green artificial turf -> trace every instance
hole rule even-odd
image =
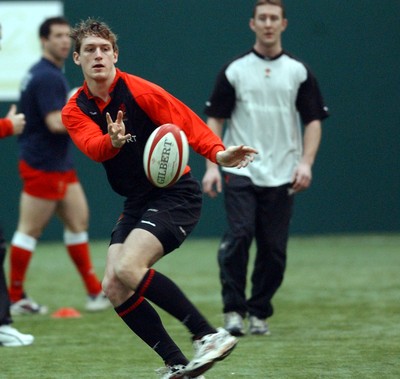
[[[275,314],[270,320],[271,336],[248,336],[241,338],[237,347],[230,357],[216,365],[205,375],[207,379],[271,378],[280,379],[348,378],[355,379],[400,378],[400,235],[294,237],[290,240],[288,265],[285,280],[274,300]],[[92,315],[84,311],[85,296],[82,285],[61,243],[39,243],[28,274],[27,288],[31,297],[50,308],[49,316],[15,316],[15,326],[23,332],[35,334],[36,341],[32,346],[20,348],[0,348],[0,378],[14,379],[33,378],[50,379],[79,378],[158,378],[154,370],[163,365],[159,357],[130,331],[115,314],[112,309]],[[214,325],[220,326],[222,322],[220,291],[216,259],[217,239],[204,240],[189,239],[182,247],[159,263],[156,268],[175,280]],[[160,312],[166,327],[190,359],[192,353],[189,336],[185,328],[167,314]],[[91,246],[94,263],[99,276],[103,273],[107,245],[106,241],[93,241]],[[62,307],[75,307],[83,316],[76,319],[54,319],[50,314]]]

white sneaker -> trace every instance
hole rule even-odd
[[[243,336],[245,333],[244,322],[243,318],[239,313],[235,312],[226,312],[228,313],[224,313],[224,329],[228,331],[231,335],[236,336]]]
[[[0,346],[11,347],[15,347],[31,345],[34,341],[34,337],[29,334],[21,334],[18,330],[14,328],[9,325],[0,325]]]
[[[196,377],[188,376],[186,374],[186,367],[183,365],[176,365],[172,366],[169,366],[163,367],[155,371],[160,375],[161,375],[161,379],[205,379],[205,377],[201,375]]]
[[[271,335],[268,324],[265,319],[260,319],[255,316],[250,316],[249,319],[249,333],[253,335]]]
[[[166,366],[156,370],[157,374],[161,376],[161,379],[175,379],[184,378],[185,372],[185,366],[183,365],[175,365],[173,366]]]
[[[89,296],[86,304],[85,309],[90,312],[102,311],[112,306],[111,305],[111,304],[107,297],[101,292],[101,293],[95,296]]]
[[[206,335],[199,340],[194,341],[193,345],[195,350],[194,358],[190,361],[186,367],[186,374],[190,377],[196,377],[202,374],[213,366],[216,361],[220,361],[226,358],[232,351],[237,344],[238,340],[229,333],[229,332],[222,328],[218,328],[216,333]]]
[[[31,315],[38,314],[43,315],[48,313],[48,307],[37,303],[32,299],[27,297],[16,302],[10,304],[10,312],[12,316],[23,315]]]

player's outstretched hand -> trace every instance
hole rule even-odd
[[[229,146],[226,150],[218,152],[216,157],[218,164],[222,166],[229,167],[243,168],[247,166],[251,162],[254,160],[254,154],[258,154],[257,150],[251,147],[242,145],[240,146]]]
[[[125,134],[125,126],[123,120],[123,112],[119,111],[117,115],[117,120],[116,118],[115,123],[108,112],[106,114],[106,118],[108,126],[108,133],[110,136],[112,144],[115,148],[121,148],[126,142],[126,141],[131,139],[131,134]]]

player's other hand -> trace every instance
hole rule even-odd
[[[222,179],[221,174],[219,171],[219,166],[213,163],[208,162],[208,167],[206,171],[202,180],[202,184],[203,192],[207,194],[209,197],[213,198],[217,197],[218,194],[222,192]]]
[[[216,159],[219,165],[227,167],[231,167],[242,168],[246,167],[248,164],[254,160],[254,154],[258,154],[257,150],[251,147],[242,145],[240,146],[231,146],[227,148],[227,149],[223,151],[219,151],[216,156]]]
[[[26,121],[25,120],[25,115],[22,113],[15,113],[17,112],[17,108],[15,104],[12,104],[6,116],[11,121],[13,125],[13,133],[14,135],[18,135],[22,133],[24,129]]]
[[[312,174],[311,165],[304,163],[300,163],[296,169],[293,175],[292,182],[292,188],[295,193],[303,191],[309,188],[311,184],[312,180]]]

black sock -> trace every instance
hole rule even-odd
[[[216,333],[216,330],[208,322],[204,317],[188,299],[175,283],[161,273],[157,272],[153,269],[149,269],[137,289],[138,294],[145,297],[176,318],[186,326],[192,334],[194,339],[198,339],[207,334]]]
[[[115,308],[116,312],[133,332],[138,336],[158,354],[163,359],[165,363],[171,366],[173,365],[180,364],[186,365],[188,360],[166,331],[159,316],[152,306],[142,297],[138,296],[136,293],[121,305]]]

